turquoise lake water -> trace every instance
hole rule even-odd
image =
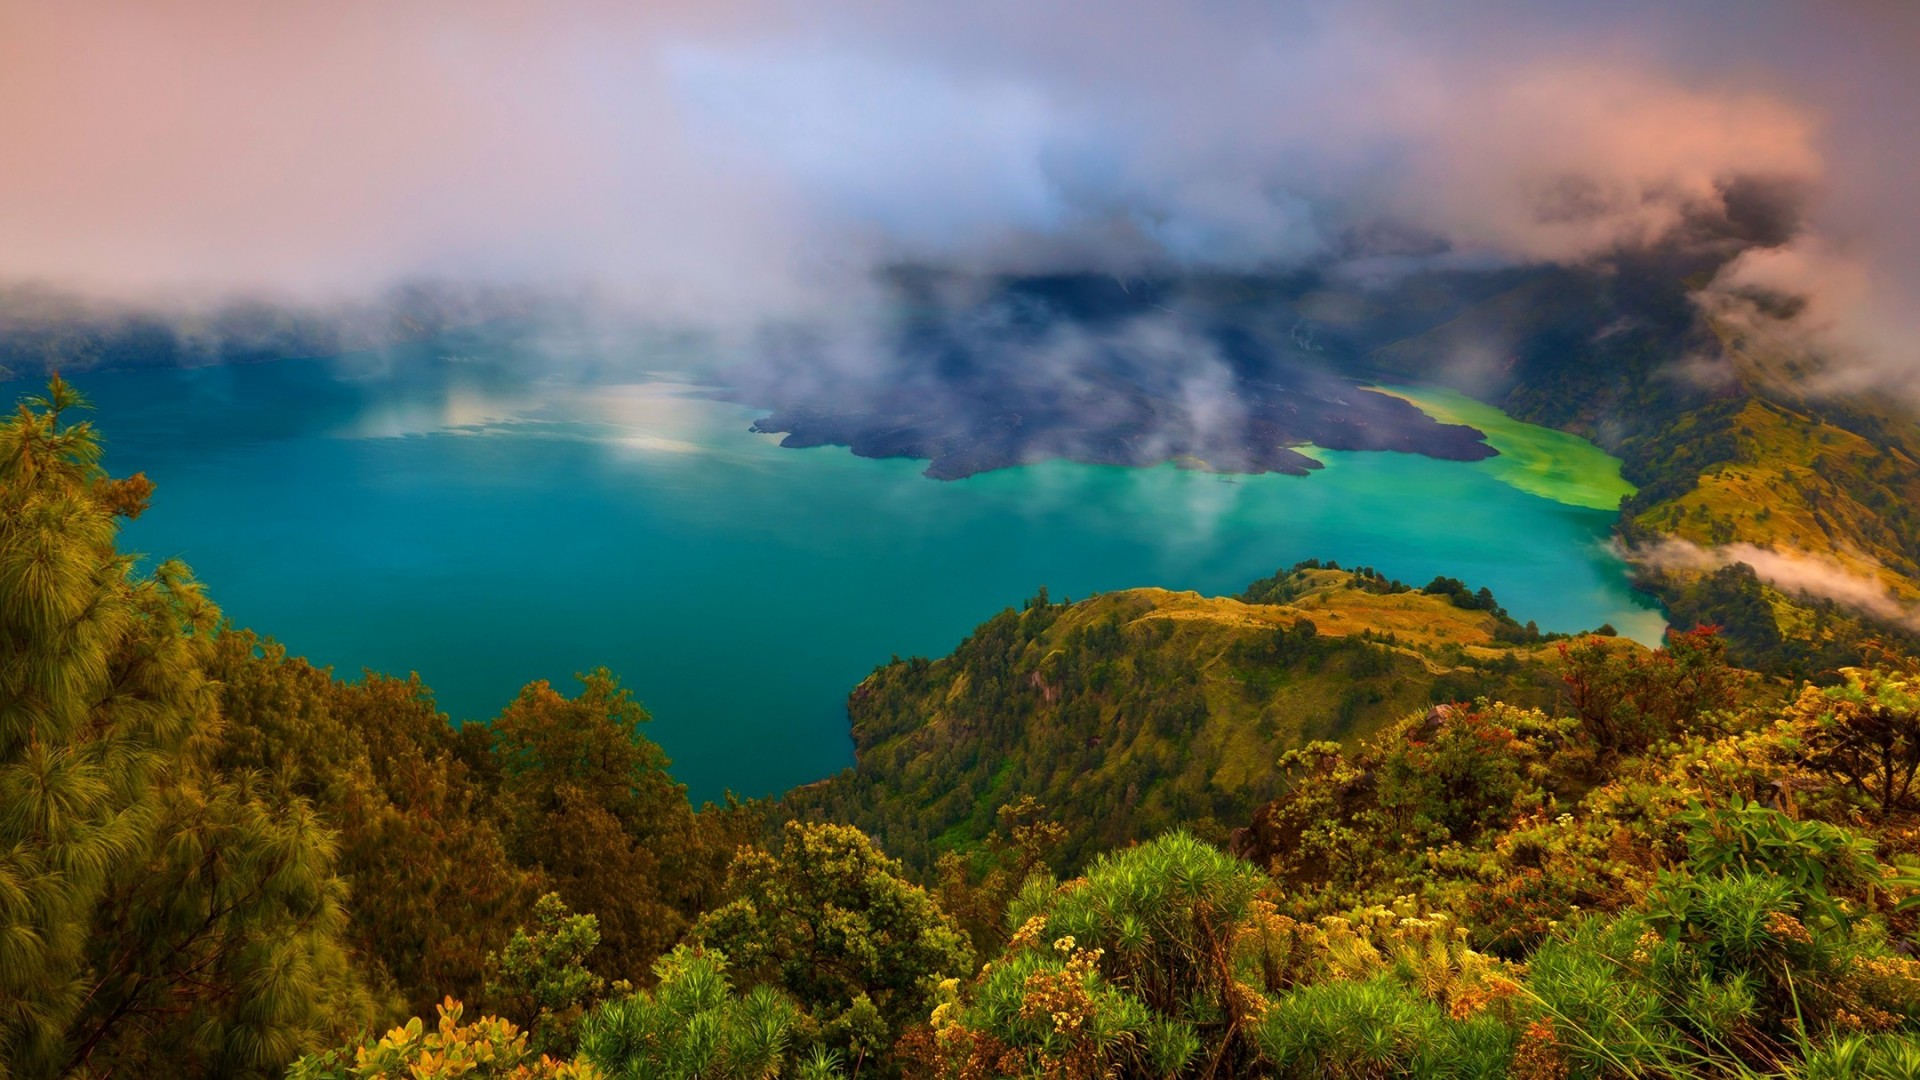
[[[1050,463],[942,483],[921,477],[919,461],[859,459],[840,449],[785,450],[747,429],[757,412],[707,398],[683,376],[611,371],[528,379],[510,362],[443,355],[426,346],[399,354],[189,369],[81,373],[73,381],[95,401],[115,473],[145,470],[158,486],[152,510],[126,530],[130,550],[188,560],[228,616],[338,670],[418,671],[455,719],[489,717],[535,677],[569,686],[572,673],[603,664],[617,671],[656,717],[651,730],[696,798],[767,794],[828,775],[851,762],[844,695],[890,655],[944,654],[980,621],[1047,586],[1055,598],[1148,584],[1221,595],[1305,557],[1369,565],[1418,585],[1440,572],[1491,588],[1514,615],[1553,631],[1607,623],[1649,641],[1664,625],[1604,546],[1612,512],[1528,493],[1492,467],[1399,454],[1315,452],[1328,466],[1311,477],[1224,477],[1166,467],[1142,470]]]

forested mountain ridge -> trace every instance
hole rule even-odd
[[[1905,425],[1853,424],[1757,396],[1692,415],[1648,449],[1699,470],[1661,487],[1649,487],[1627,504],[1620,530],[1645,584],[1664,599],[1675,618],[1724,624],[1743,662],[1804,674],[1859,661],[1863,642],[1896,638],[1912,648],[1920,580],[1914,511],[1920,492],[1920,470]]]
[[[1554,648],[1462,589],[1468,608],[1443,592],[1416,591],[1363,569],[1348,571],[1315,563],[1257,582],[1243,598],[1209,598],[1157,589],[1124,590],[1073,603],[1049,603],[1045,595],[987,621],[946,659],[894,661],[867,678],[848,697],[858,764],[846,774],[790,794],[787,809],[854,822],[911,862],[927,865],[939,851],[975,847],[993,832],[996,808],[1024,794],[1050,805],[1068,832],[1063,853],[1070,861],[1177,823],[1218,843],[1275,791],[1271,760],[1311,740],[1356,740],[1407,713],[1440,702],[1492,696],[1527,705],[1549,701],[1559,684],[1548,668]]]

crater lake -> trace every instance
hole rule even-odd
[[[123,546],[153,559],[185,559],[229,618],[343,674],[417,671],[455,721],[491,718],[527,681],[545,678],[571,693],[573,673],[607,665],[655,716],[650,730],[696,799],[773,794],[851,764],[845,695],[890,655],[944,655],[977,623],[1047,587],[1055,599],[1143,585],[1225,594],[1306,557],[1370,566],[1418,586],[1440,573],[1490,588],[1517,619],[1562,632],[1611,624],[1640,640],[1655,641],[1665,623],[1606,545],[1622,483],[1617,464],[1582,439],[1518,423],[1461,396],[1412,386],[1391,388],[1439,418],[1475,423],[1503,455],[1471,464],[1389,452],[1306,451],[1326,465],[1306,478],[1045,462],[944,482],[922,477],[923,461],[861,459],[835,446],[793,451],[747,429],[760,412],[715,396],[671,348],[529,369],[508,351],[451,352],[442,342],[318,360],[69,373],[95,404],[114,473],[145,471],[158,486],[150,510],[126,529]]]

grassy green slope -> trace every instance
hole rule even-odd
[[[888,849],[924,866],[941,850],[970,848],[990,834],[996,808],[1023,795],[1036,796],[1072,827],[1067,858],[1149,836],[1176,823],[1220,840],[1274,793],[1276,757],[1310,739],[1354,740],[1433,702],[1493,694],[1515,702],[1543,701],[1554,693],[1550,645],[1501,642],[1503,622],[1490,612],[1461,609],[1442,596],[1386,589],[1382,579],[1335,569],[1301,569],[1260,584],[1270,604],[1145,588],[1112,593],[1069,605],[1035,604],[994,617],[944,659],[896,661],[877,670],[849,696],[858,765],[843,775],[788,795],[793,811],[851,821],[881,838]]]

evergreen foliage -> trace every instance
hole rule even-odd
[[[335,871],[333,835],[305,801],[216,766],[214,752],[222,735],[216,688],[203,670],[219,616],[181,566],[166,563],[144,579],[114,547],[115,516],[138,513],[147,490],[144,481],[112,481],[99,470],[99,443],[91,424],[67,419],[85,403],[56,376],[44,398],[27,400],[0,430],[0,801],[0,1075],[23,1078],[167,1067],[232,1076],[273,1076],[296,1056],[362,1021],[373,1009],[341,941],[347,890]]]
[[[655,988],[606,1003],[589,1015],[581,1030],[581,1056],[611,1080],[764,1080],[769,1077],[796,1076],[804,1080],[838,1080],[838,1056],[817,1046],[801,1051],[807,1018],[790,998],[764,983],[741,995],[734,991],[724,954],[682,945],[654,965]]]

